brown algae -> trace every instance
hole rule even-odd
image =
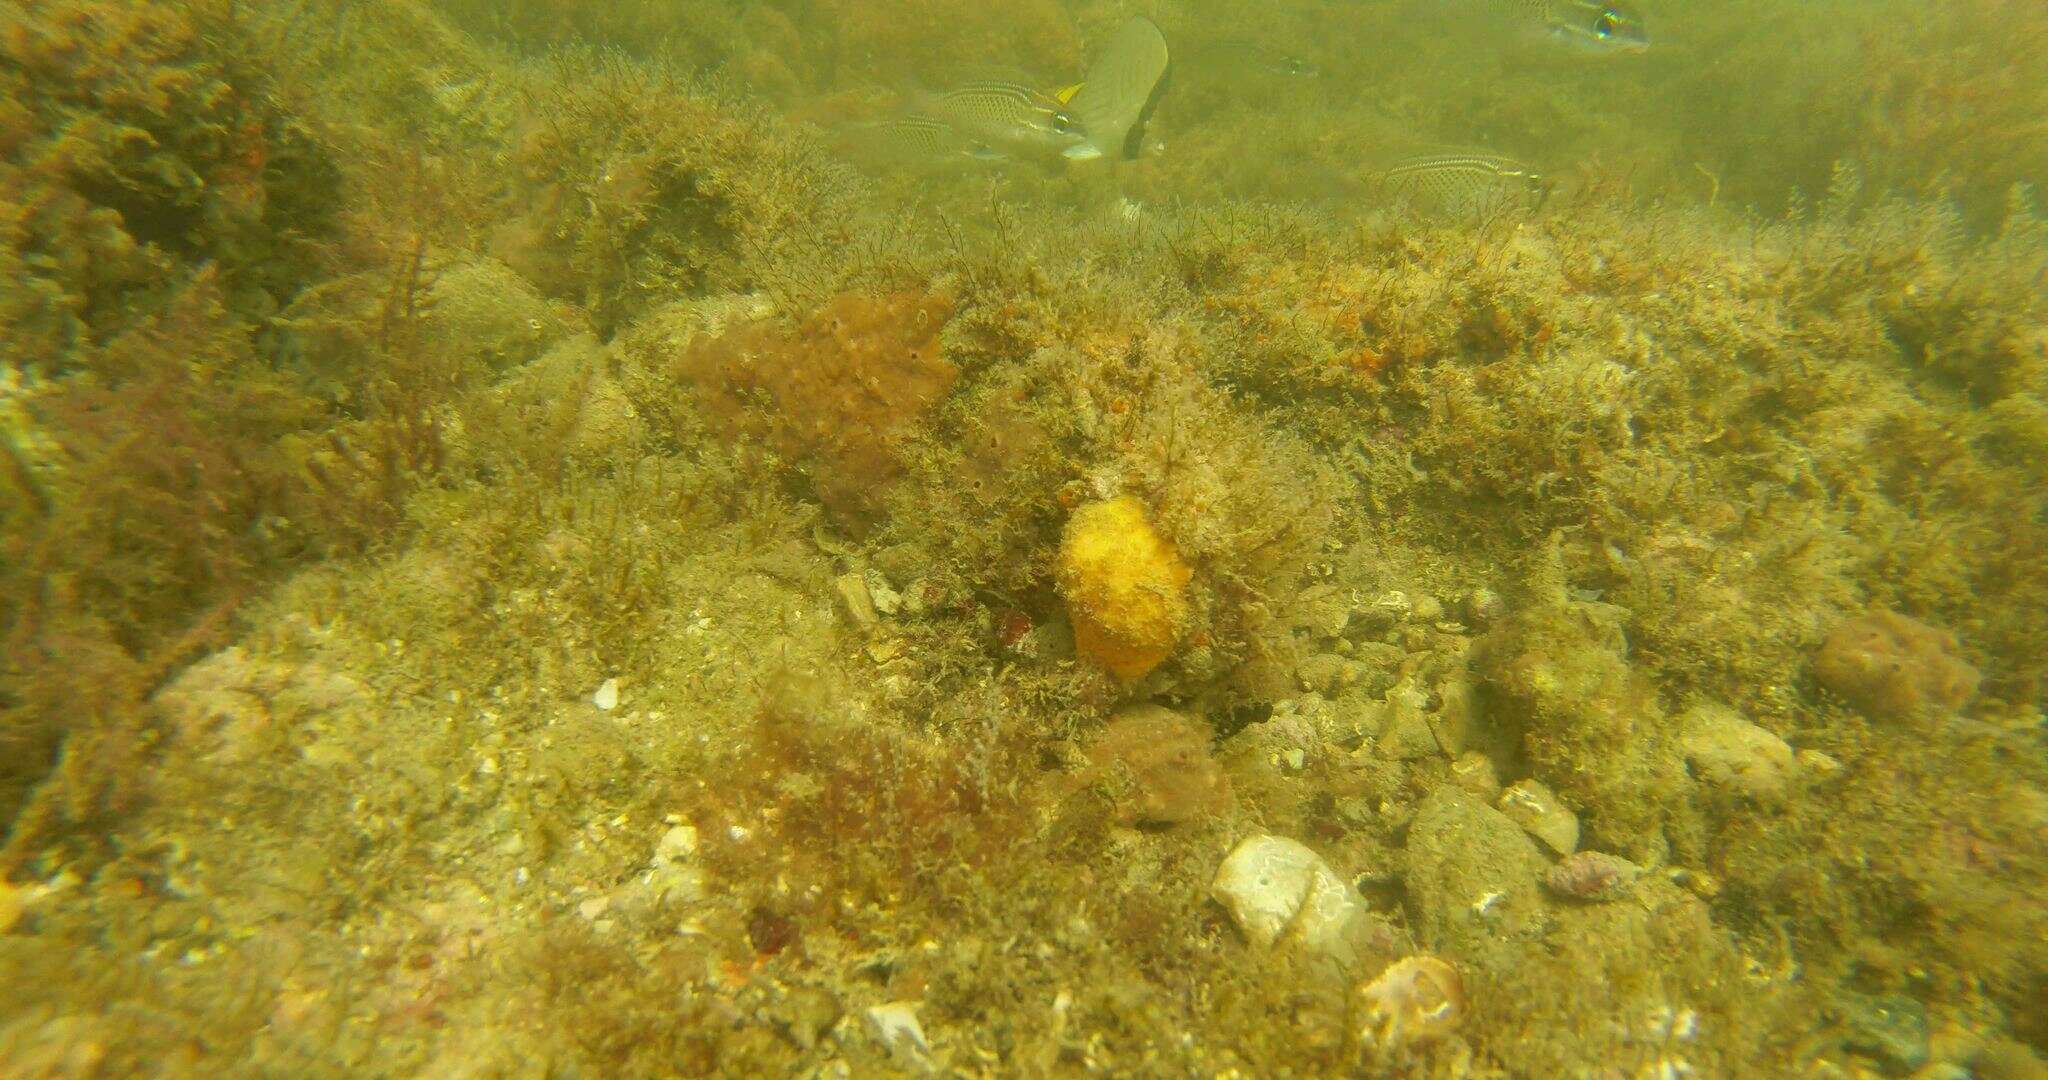
[[[2041,1076],[2048,1053],[2048,756],[2040,745],[2048,664],[2048,227],[2027,184],[2048,175],[2048,83],[2018,77],[2048,44],[2041,4],[1658,5],[1617,49],[1578,49],[1515,5],[914,3],[602,4],[574,0],[0,1],[0,1009],[0,1075],[390,1075]],[[1003,86],[1091,156],[947,144],[945,169],[874,169],[834,148],[921,88]],[[1401,146],[1469,146],[1455,213],[1385,195]]]

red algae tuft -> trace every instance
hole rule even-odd
[[[903,471],[898,451],[951,391],[959,372],[941,353],[938,336],[953,311],[953,301],[938,295],[906,291],[879,295],[846,292],[827,303],[793,330],[770,320],[757,321],[693,343],[674,365],[678,378],[694,388],[707,414],[726,434],[748,434],[766,440],[779,454],[814,465],[812,481],[819,500],[844,524],[858,528],[872,524],[880,512],[880,490]]]

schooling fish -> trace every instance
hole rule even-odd
[[[1077,160],[1104,157],[1130,159],[1138,156],[1144,125],[1164,88],[1169,66],[1169,51],[1163,35],[1154,22],[1140,15],[1130,18],[1105,42],[1066,106],[1085,132],[1085,141],[1064,151],[1066,157]]]
[[[1454,214],[1481,213],[1524,205],[1533,210],[1539,208],[1550,190],[1551,182],[1528,165],[1511,158],[1485,151],[1444,150],[1411,156],[1397,162],[1380,176],[1384,188],[1420,209]]]

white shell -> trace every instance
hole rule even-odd
[[[694,856],[698,848],[699,836],[695,826],[679,824],[668,829],[657,842],[654,861],[658,863],[683,861]]]
[[[1212,894],[1227,908],[1248,939],[1261,946],[1270,946],[1285,937],[1316,951],[1335,952],[1342,949],[1346,927],[1364,914],[1365,906],[1352,889],[1314,851],[1296,841],[1274,835],[1257,835],[1242,841],[1223,861],[1212,884]]]
[[[619,698],[618,678],[607,678],[595,691],[591,699],[593,704],[602,711],[610,711],[618,706]]]
[[[930,1046],[915,1011],[921,1002],[899,1001],[868,1007],[864,1014],[871,1035],[893,1054],[915,1063],[923,1063],[930,1052]]]

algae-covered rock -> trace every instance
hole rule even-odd
[[[532,361],[570,329],[532,285],[501,262],[485,259],[460,264],[436,274],[427,293],[427,329],[438,345],[456,355],[471,357],[485,367],[499,370]]]
[[[1697,706],[1681,717],[1681,744],[1695,776],[1711,787],[1761,800],[1782,798],[1795,780],[1797,768],[1792,748],[1782,739],[1722,705],[1707,703]]]
[[[1477,751],[1468,751],[1458,756],[1450,765],[1451,780],[1458,787],[1487,801],[1495,799],[1502,791],[1498,768],[1491,758]]]
[[[1663,841],[1662,826],[1684,799],[1688,779],[1652,687],[1631,665],[1622,625],[1627,614],[1609,605],[1566,599],[1560,587],[1546,602],[1519,609],[1475,646],[1474,666],[1497,693],[1502,721],[1517,729],[1533,774],[1577,808],[1585,830],[1606,845],[1634,853],[1655,850]]]
[[[1199,720],[1162,706],[1146,704],[1121,709],[1096,739],[1088,752],[1093,766],[1086,775],[1107,781],[1116,789],[1117,817],[1123,824],[1178,825],[1202,820],[1228,811],[1233,801],[1229,779],[1210,753],[1211,730]]]
[[[1879,719],[1904,719],[1926,707],[1958,711],[1975,696],[1980,676],[1976,669],[1954,655],[1960,646],[1952,633],[1887,610],[1878,609],[1840,624],[1828,637],[1814,661],[1814,674],[1821,684],[1865,713]]]
[[[1376,745],[1383,756],[1396,760],[1407,761],[1436,756],[1442,751],[1429,721],[1427,692],[1412,681],[1405,680],[1388,692],[1384,700],[1372,709]]]
[[[772,317],[729,323],[716,334],[707,331],[735,314],[696,307],[657,314],[627,347],[652,369],[667,368],[667,384],[658,379],[641,391],[662,396],[675,381],[688,387],[711,427],[723,437],[757,437],[792,463],[803,463],[812,490],[842,528],[861,534],[883,517],[885,491],[905,470],[904,448],[952,391],[960,372],[941,348],[939,334],[955,310],[952,299],[936,293],[910,290],[881,294],[851,291],[833,297],[794,327]]]
[[[1489,998],[1513,1001],[1530,1013],[1515,1047],[1517,1074],[1532,1076],[1601,1075],[1600,1068],[1618,1061],[1645,1061],[1663,1068],[1646,1068],[1642,1075],[1744,1075],[1742,1067],[1726,1068],[1725,1062],[1745,1060],[1745,1044],[1755,1039],[1756,1012],[1783,1005],[1774,986],[1741,978],[1747,961],[1725,932],[1713,924],[1707,903],[1654,874],[1640,880],[1626,902],[1555,904],[1540,940],[1529,944],[1517,968],[1493,972]]]
[[[1510,786],[1499,795],[1497,807],[1557,855],[1570,856],[1577,848],[1580,829],[1576,815],[1557,798],[1556,794],[1540,781],[1525,779]]]
[[[588,334],[573,334],[556,341],[544,354],[511,370],[470,400],[463,425],[448,432],[447,443],[460,455],[515,468],[558,468],[563,455],[576,460],[607,463],[631,460],[647,426],[635,405],[608,371],[610,351]]]
[[[1405,887],[1416,914],[1415,931],[1424,944],[1486,968],[1512,963],[1519,950],[1518,943],[1540,930],[1546,917],[1539,882],[1547,863],[1531,838],[1512,819],[1462,790],[1442,787],[1423,800],[1409,829],[1406,851]]]

